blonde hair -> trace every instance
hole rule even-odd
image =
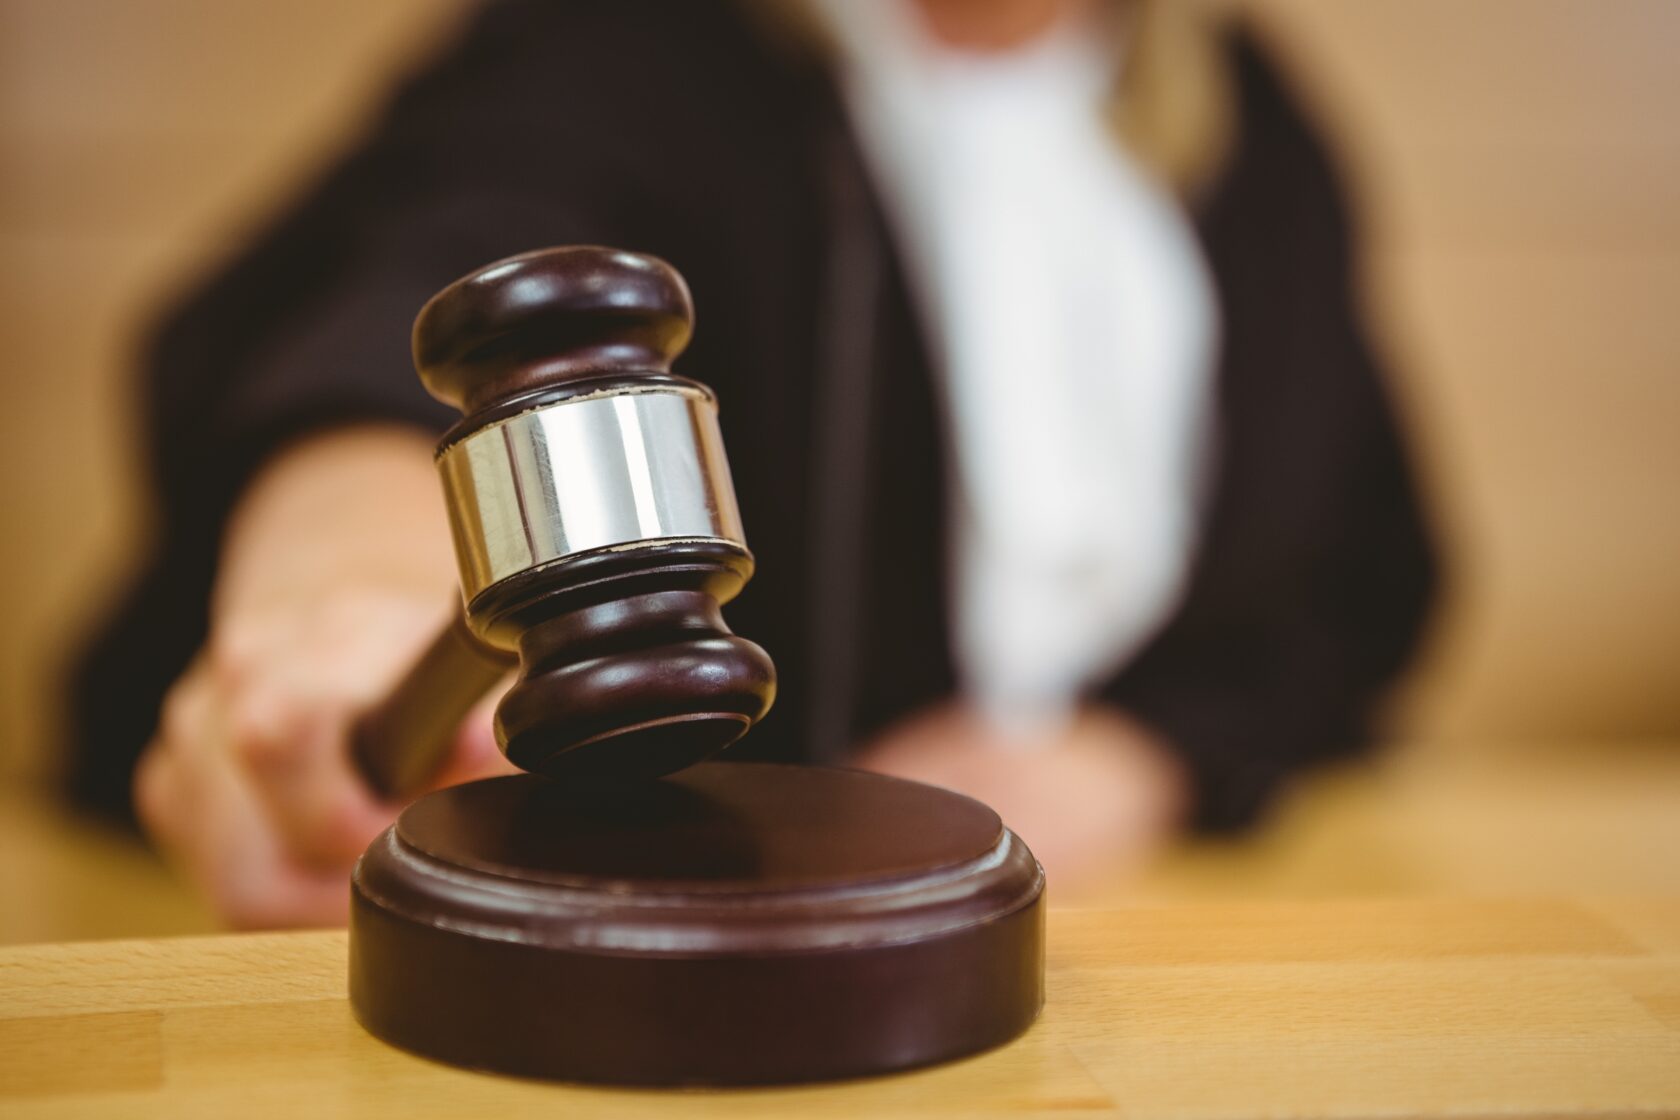
[[[1223,165],[1234,133],[1235,92],[1220,37],[1217,11],[1194,0],[1130,0],[1119,8],[1123,53],[1108,116],[1122,144],[1181,197],[1193,198],[1206,187]]]

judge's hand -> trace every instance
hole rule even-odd
[[[155,840],[231,925],[252,928],[343,923],[348,910],[348,872],[361,851],[395,817],[396,807],[377,800],[354,770],[348,754],[348,731],[357,716],[387,692],[449,617],[455,580],[426,439],[407,432],[367,429],[322,436],[283,454],[255,480],[231,522],[206,645],[166,698],[156,738],[140,761],[135,790],[140,817]],[[511,769],[495,747],[488,699],[462,726],[442,784]]]
[[[922,711],[893,726],[864,747],[855,760],[864,769],[934,784],[966,794],[990,805],[1041,861],[1054,890],[1063,898],[1119,881],[1135,870],[1169,837],[1183,815],[1187,785],[1179,763],[1152,733],[1112,708],[1088,707],[1063,729],[1026,739],[1006,733],[965,704],[951,703]]]

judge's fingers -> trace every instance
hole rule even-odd
[[[289,855],[303,865],[324,870],[346,868],[394,817],[395,809],[375,796],[351,762],[348,741],[354,719],[390,687],[438,625],[431,604],[371,593],[344,596],[252,637],[252,627],[230,631],[225,640],[211,643],[227,705],[226,748],[243,768]]]
[[[157,737],[142,756],[135,778],[136,807],[143,824],[170,861],[202,891],[224,921],[240,929],[342,923],[347,913],[347,888],[342,874],[323,875],[290,862],[262,806],[235,761],[217,745],[225,738],[224,720],[216,691],[202,671],[190,671],[169,695]]]
[[[279,682],[244,691],[230,702],[226,748],[243,773],[287,854],[301,864],[322,870],[347,869],[371,840],[393,820],[395,810],[379,801],[351,765],[347,744],[348,731],[356,709],[353,704],[329,692],[301,690]]]
[[[156,734],[141,755],[135,772],[134,789],[135,808],[141,824],[157,845],[172,857],[194,846],[197,818],[193,808],[202,793],[202,782],[194,770],[196,763],[188,746],[207,724],[211,698],[198,667],[191,668],[170,690],[162,706]]]

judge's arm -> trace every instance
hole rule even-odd
[[[243,927],[342,922],[346,905],[345,875],[358,854],[391,820],[395,809],[376,798],[350,764],[346,741],[354,717],[384,694],[446,619],[456,590],[452,556],[426,433],[402,426],[360,425],[308,436],[278,453],[253,479],[229,519],[211,606],[210,634],[196,659],[167,695],[158,730],[136,773],[137,808],[147,829],[228,920]],[[488,707],[480,707],[461,729],[444,782],[505,768],[495,746]]]
[[[157,556],[134,601],[81,678],[79,707],[97,695],[122,695],[122,705],[83,720],[89,774],[112,768],[145,736],[171,679],[133,787],[141,820],[229,919],[246,927],[342,921],[351,861],[391,816],[352,771],[346,739],[354,717],[385,694],[448,619],[460,596],[431,446],[454,412],[428,399],[411,366],[408,335],[417,310],[439,288],[486,261],[548,243],[622,241],[601,200],[618,189],[612,168],[569,175],[539,154],[590,144],[567,131],[600,128],[591,114],[553,114],[546,103],[517,97],[508,83],[536,71],[528,55],[544,51],[544,82],[578,82],[552,52],[590,53],[587,37],[559,35],[554,25],[588,16],[536,6],[494,5],[477,14],[440,56],[399,89],[364,140],[169,319],[151,347],[150,428],[160,527]],[[441,782],[505,766],[491,739],[488,703],[464,724]]]

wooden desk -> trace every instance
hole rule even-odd
[[[1139,875],[1083,900],[1086,904],[1186,904],[1303,901],[1348,897],[1575,897],[1587,894],[1680,897],[1680,792],[1680,742],[1586,743],[1558,745],[1418,744],[1390,750],[1373,761],[1309,776],[1285,798],[1261,830],[1236,840],[1182,840]],[[209,908],[135,840],[74,817],[44,789],[0,781],[0,944],[213,933],[219,928]]]
[[[1049,1003],[1041,1023],[1013,1046],[950,1066],[845,1085],[730,1092],[643,1092],[544,1085],[452,1070],[389,1049],[361,1032],[345,1005],[345,937],[325,932],[27,946],[0,950],[0,1116],[22,1117],[391,1117],[894,1116],[1587,1116],[1680,1114],[1680,898],[1591,902],[1477,900],[1189,905],[1053,911],[1050,924]]]

